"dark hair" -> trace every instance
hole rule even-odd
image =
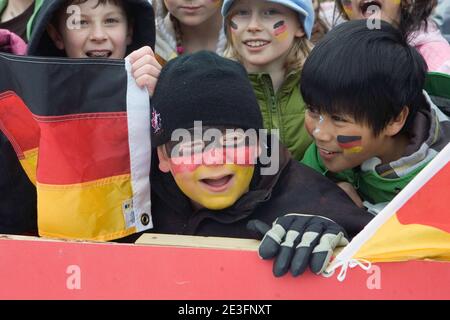
[[[117,6],[122,7],[125,12],[129,25],[131,25],[133,20],[132,19],[133,15],[131,13],[131,9],[129,5],[126,1],[120,0],[97,0],[97,4],[93,7],[96,8],[101,5],[105,5],[109,3],[111,3]],[[65,17],[67,8],[70,5],[77,5],[82,4],[90,0],[67,0],[60,8],[53,17],[53,18],[51,23],[56,27],[59,25],[61,17]]]
[[[401,13],[400,20],[398,27],[402,34],[407,35],[411,33],[420,29],[423,23],[425,24],[425,28],[427,28],[427,21],[437,3],[437,0],[401,0],[400,5],[401,9]],[[348,17],[345,12],[342,4],[341,0],[335,0],[336,5],[340,13],[344,18],[348,20]]]
[[[309,107],[321,113],[330,114],[345,114],[353,117],[356,122],[368,125],[373,131],[374,135],[378,135],[381,131],[392,120],[396,118],[406,105],[409,109],[408,118],[402,131],[406,131],[417,110],[426,106],[426,101],[422,91],[427,70],[426,63],[420,54],[413,48],[408,45],[404,36],[397,29],[386,22],[382,21],[380,29],[369,29],[365,20],[356,20],[343,23],[330,31],[317,45],[312,51],[304,65],[301,78],[301,90],[304,100]]]

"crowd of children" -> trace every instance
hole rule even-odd
[[[273,274],[280,277],[290,269],[293,275],[301,274],[309,263],[314,272],[321,273],[336,246],[345,244],[356,234],[423,169],[450,140],[450,119],[430,98],[424,88],[428,71],[450,74],[450,45],[439,29],[448,33],[449,17],[445,2],[422,0],[333,0],[60,0],[13,1],[0,0],[0,49],[4,52],[29,56],[101,59],[130,59],[133,76],[139,86],[147,88],[152,104],[152,138],[153,157],[151,169],[153,232],[232,237],[253,237],[259,233],[265,240],[259,254],[264,258],[276,258]],[[5,218],[15,205],[23,211],[23,223],[33,234],[36,196],[24,175],[19,172],[0,177],[1,196],[0,211]],[[5,137],[0,135],[0,166],[7,169],[12,149]],[[192,141],[172,141],[171,134],[181,128],[191,135]],[[13,197],[11,186],[20,184],[27,203]],[[216,132],[216,139],[207,141],[204,137],[208,129]],[[25,229],[5,227],[0,224],[0,234]],[[275,161],[278,169],[268,174],[261,173]],[[250,131],[259,133],[253,141],[246,134]],[[269,163],[260,161],[261,155],[270,155]],[[201,163],[192,163],[196,155],[201,155]],[[244,157],[229,156],[230,149]],[[118,241],[133,241],[135,235]],[[204,127],[196,128],[199,120]]]

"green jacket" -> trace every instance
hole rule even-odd
[[[274,129],[279,129],[279,136],[280,140],[288,149],[291,153],[294,159],[299,161],[303,158],[304,153],[312,141],[304,126],[305,116],[305,104],[301,95],[299,86],[300,80],[300,72],[295,72],[289,74],[280,88],[275,94],[270,75],[265,73],[257,74],[249,74],[249,78],[251,82],[259,104],[261,111],[265,128],[269,130]]]
[[[34,19],[35,16],[41,5],[44,0],[35,0],[35,7],[34,12],[28,23],[27,28],[27,37],[28,41],[30,39],[31,27],[33,23]],[[0,14],[2,13],[8,3],[8,0],[0,0]]]
[[[443,113],[431,100],[428,94],[424,93],[428,101],[429,109],[420,112],[420,116],[415,116],[412,132],[415,139],[411,140],[410,145],[405,149],[410,151],[401,158],[388,164],[381,164],[381,160],[377,158],[368,159],[358,167],[337,173],[329,172],[323,163],[317,149],[316,145],[312,144],[305,153],[302,163],[311,167],[317,171],[337,182],[344,181],[349,182],[357,191],[364,201],[369,202],[364,204],[370,209],[374,205],[389,202],[445,147],[450,140],[450,118]]]

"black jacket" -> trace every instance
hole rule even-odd
[[[65,52],[56,47],[46,31],[48,25],[52,20],[56,12],[60,9],[63,4],[67,2],[66,0],[45,0],[38,12],[32,25],[31,36],[28,48],[28,55],[35,56],[41,56],[62,57],[66,56]],[[154,48],[155,40],[155,31],[154,12],[152,7],[148,0],[123,0],[128,5],[130,10],[129,15],[133,20],[133,40],[131,44],[127,49],[127,55],[135,50],[147,45]]]
[[[259,219],[270,225],[277,217],[290,213],[299,213],[320,215],[330,218],[343,227],[352,238],[370,221],[373,216],[356,206],[340,188],[330,180],[311,169],[295,161],[283,146],[280,151],[280,168],[277,174],[269,176],[263,176],[259,174],[261,166],[258,165],[251,183],[250,191],[245,194],[232,206],[223,210],[215,211],[204,209],[194,212],[188,198],[181,192],[170,173],[166,174],[161,172],[158,168],[158,160],[155,155],[153,159],[151,179],[152,191],[152,213],[154,228],[149,232],[192,235],[249,238],[254,238],[253,234],[246,229],[247,222],[252,219]]]

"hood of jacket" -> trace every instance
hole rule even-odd
[[[64,50],[57,49],[47,32],[47,26],[52,20],[55,14],[68,0],[53,0],[51,1],[44,1],[35,16],[32,27],[28,50],[28,55],[35,56],[66,57]],[[145,46],[149,46],[154,48],[155,40],[155,27],[153,7],[148,0],[122,0],[130,6],[130,14],[133,19],[133,39],[131,44],[127,49],[127,55],[135,50]]]

